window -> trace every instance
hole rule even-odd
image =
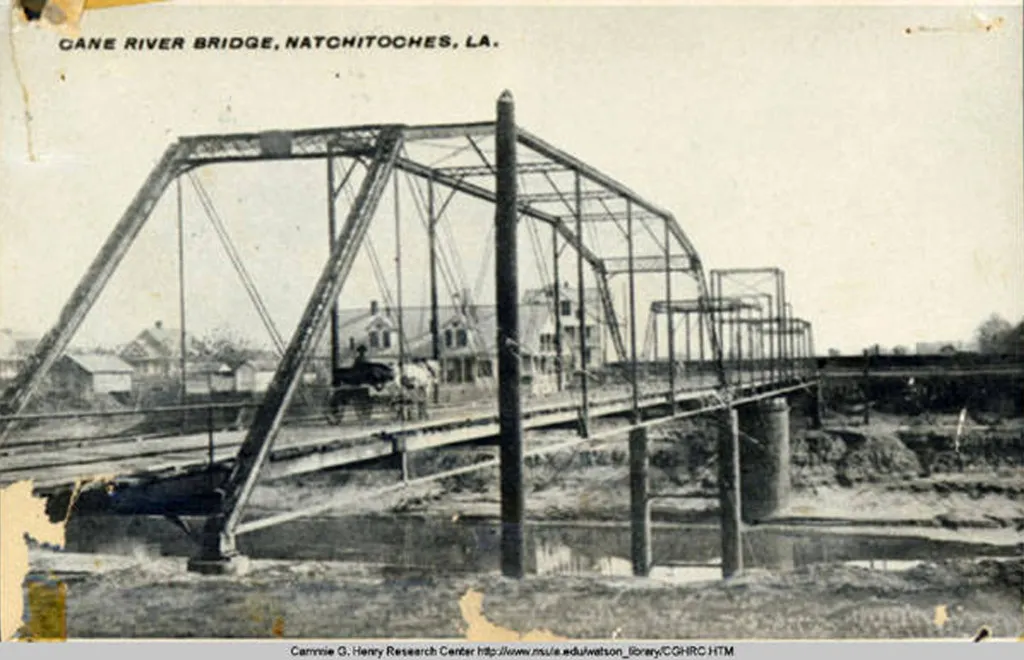
[[[468,335],[466,329],[458,329],[456,332],[457,343],[458,347],[463,347],[467,346],[468,342]]]
[[[493,376],[492,369],[492,361],[484,359],[486,360],[481,360],[478,364],[479,376],[483,378],[489,378]]]
[[[451,329],[447,329],[444,334],[445,338],[445,346],[449,348],[453,347],[453,334]]]
[[[589,340],[591,339],[592,335],[593,326],[587,326],[585,331],[586,339]]]
[[[571,301],[560,301],[561,313],[562,316],[571,316],[572,312],[572,308]]]
[[[380,337],[378,332],[374,331],[370,333],[369,338],[370,348],[380,348]]]
[[[447,360],[446,378],[446,382],[451,383],[461,383],[461,370],[459,360]]]
[[[383,348],[390,348],[391,344],[391,331],[382,331],[382,344]]]

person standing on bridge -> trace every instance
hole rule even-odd
[[[353,361],[353,367],[359,367],[367,364],[368,360],[366,355],[367,349],[365,345],[360,344],[356,350],[356,356]]]

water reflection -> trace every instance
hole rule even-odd
[[[356,517],[301,520],[239,537],[239,550],[253,558],[348,561],[439,572],[479,573],[500,571],[500,528],[491,522],[394,517]],[[976,545],[908,538],[828,534],[812,530],[798,533],[754,529],[744,536],[744,566],[782,571],[816,563],[842,563],[881,570],[902,570],[921,562],[952,557],[1005,554],[1006,548],[982,548]],[[620,576],[632,575],[629,526],[563,525],[534,525],[526,528],[527,571],[536,574],[594,574]],[[161,518],[94,517],[71,518],[67,531],[68,551],[136,555],[141,547],[153,554],[188,556],[195,551],[190,540]],[[713,526],[692,527],[656,527],[653,534],[654,578],[678,581],[717,580],[720,576],[721,551],[718,529]]]

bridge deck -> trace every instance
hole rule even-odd
[[[261,479],[275,479],[373,460],[399,453],[467,443],[495,437],[499,430],[496,406],[467,406],[432,412],[432,419],[417,422],[381,421],[362,423],[347,422],[339,426],[284,426],[276,440]],[[198,433],[142,439],[120,438],[54,440],[66,446],[19,445],[14,436],[0,463],[0,485],[30,478],[39,492],[57,490],[74,485],[77,481],[102,478],[130,482],[165,478],[210,467],[208,433]],[[579,400],[564,393],[526,407],[523,422],[524,430],[536,432],[573,423],[578,419]],[[632,403],[628,388],[601,388],[590,399],[590,418],[595,419],[621,416],[631,411]],[[689,380],[675,392],[678,409],[690,411],[714,408],[717,404],[716,392],[708,377]],[[246,433],[245,429],[217,431],[214,436],[214,465],[230,464]],[[800,380],[774,382],[756,381],[735,387],[733,396],[760,398],[805,386]],[[640,395],[640,407],[649,416],[667,416],[668,388],[648,389]]]

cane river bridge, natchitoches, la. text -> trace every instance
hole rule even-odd
[[[96,37],[62,38],[56,43],[61,51],[214,51],[262,51],[287,50],[344,50],[357,49],[418,50],[445,50],[463,47],[469,49],[498,47],[498,41],[487,34],[470,34],[460,38],[445,34],[404,35],[371,34],[367,35],[290,35],[281,40],[271,35],[225,36],[203,36],[187,37],[178,35],[143,37]]]

